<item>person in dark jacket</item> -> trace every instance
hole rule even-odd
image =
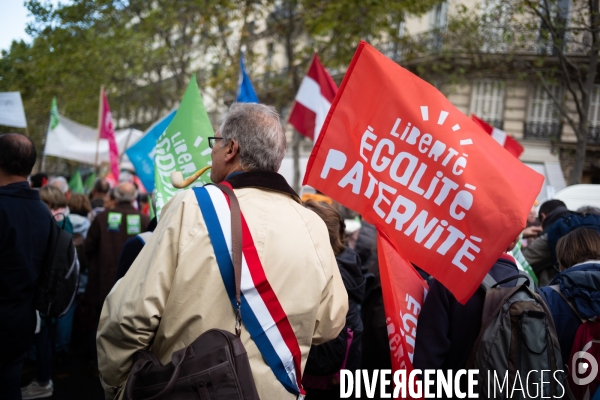
[[[88,281],[83,300],[86,305],[90,307],[93,324],[97,326],[104,301],[114,284],[120,253],[126,241],[131,238],[146,230],[149,223],[149,217],[138,212],[132,205],[137,196],[137,192],[134,185],[130,183],[122,183],[113,190],[117,203],[115,207],[101,212],[96,216],[88,232],[84,245],[89,264]],[[90,332],[91,358],[92,368],[96,367],[97,360],[96,353],[96,328]]]
[[[345,325],[338,337],[331,341],[318,346],[312,346],[308,358],[304,372],[303,384],[307,392],[307,400],[324,399],[338,399],[340,394],[339,381],[339,371],[343,368],[353,370],[360,368],[361,360],[363,326],[359,308],[364,298],[365,288],[365,281],[361,269],[359,256],[352,250],[344,245],[344,238],[345,224],[339,213],[330,205],[310,200],[304,203],[305,207],[313,211],[323,219],[327,226],[329,232],[330,240],[344,284],[348,294],[349,307]]]
[[[105,197],[107,196],[110,189],[110,185],[108,183],[105,179],[100,178],[95,181],[92,191],[89,196],[92,209],[105,208]]]
[[[592,228],[600,233],[600,216],[591,208],[583,208],[583,212],[573,212],[567,209],[566,205],[561,200],[551,200],[544,203],[540,208],[539,213],[542,224],[543,230],[542,234],[527,247],[523,250],[523,254],[527,260],[532,266],[539,279],[539,286],[545,286],[556,276],[558,268],[558,263],[556,255],[556,248],[558,240],[570,232],[578,228]]]
[[[39,275],[46,250],[52,218],[48,209],[40,200],[38,191],[31,189],[27,180],[36,160],[36,151],[33,142],[25,136],[14,133],[0,135],[0,393],[3,400],[21,399],[21,372],[26,352],[31,344],[36,326],[36,316],[34,306],[34,287]]]
[[[414,369],[438,369],[454,371],[465,368],[472,348],[479,334],[482,322],[481,318],[485,299],[485,293],[483,289],[478,289],[465,305],[460,304],[448,289],[436,280],[433,280],[418,319],[416,340],[413,361]],[[519,274],[514,258],[507,254],[502,254],[488,272],[497,282]],[[504,287],[512,287],[516,286],[516,279],[500,285]],[[517,239],[507,248],[508,252],[516,245]]]
[[[554,199],[545,202],[541,205],[538,211],[538,218],[541,223],[543,230],[537,238],[530,240],[527,247],[522,250],[523,255],[532,267],[539,280],[539,286],[544,286],[548,284],[556,274],[552,258],[552,253],[548,243],[548,229],[558,220],[563,217],[572,214],[567,208],[565,203],[560,200]]]
[[[552,314],[560,345],[563,362],[570,364],[570,355],[576,332],[582,323],[580,317],[587,320],[600,316],[600,233],[593,229],[579,228],[560,239],[557,245],[557,252],[561,273],[554,278],[548,287],[544,287],[539,289]],[[565,296],[577,311],[579,317],[570,305],[562,298],[561,294]]]

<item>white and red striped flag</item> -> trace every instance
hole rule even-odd
[[[301,134],[312,139],[315,143],[338,89],[335,83],[320,61],[315,53],[307,73],[301,84],[288,120],[291,125]]]
[[[517,158],[523,153],[524,149],[518,142],[518,141],[511,137],[506,132],[495,127],[482,120],[473,114],[471,115],[472,120],[477,124],[495,140],[509,152]]]

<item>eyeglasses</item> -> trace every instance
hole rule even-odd
[[[224,138],[220,137],[208,137],[208,143],[210,148],[213,149],[214,145],[217,140],[221,140]]]

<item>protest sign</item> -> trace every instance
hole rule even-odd
[[[208,144],[208,137],[215,135],[207,113],[194,75],[189,83],[180,105],[173,119],[156,143],[154,163],[155,167],[156,214],[159,219],[163,207],[175,194],[178,190],[171,184],[170,177],[172,172],[182,172],[184,176],[189,176],[201,168],[211,164],[211,150]],[[200,184],[210,183],[209,174],[203,174],[196,182]]]
[[[393,371],[400,370],[405,370],[408,375],[413,368],[413,359],[415,344],[418,318],[428,289],[428,285],[417,272],[411,264],[399,254],[383,233],[378,233],[378,256],[382,290],[386,317],[386,321],[390,350]]]
[[[542,176],[523,164],[500,146],[468,117],[455,108],[438,90],[387,58],[367,43],[361,42],[345,76],[308,163],[304,184],[310,185],[349,208],[355,210],[385,233],[402,256],[431,274],[449,289],[461,303],[465,303],[475,291],[492,265],[525,226],[526,218],[543,182]]]

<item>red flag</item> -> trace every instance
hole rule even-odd
[[[318,56],[315,54],[308,71],[301,84],[288,120],[291,125],[301,134],[316,141],[329,109],[338,89],[334,81],[320,62]]]
[[[494,144],[494,140],[457,109],[436,89],[386,57],[368,44],[361,42],[337,94],[309,160],[304,182],[349,208],[356,211],[386,234],[403,257],[426,271],[447,287],[463,305],[470,298],[498,257],[525,227],[526,219],[543,182],[543,177]]]
[[[109,105],[105,91],[102,88],[102,102],[101,119],[99,137],[103,139],[107,139],[109,143],[109,150],[111,169],[112,174],[118,179],[119,175],[118,161],[119,153],[115,138],[115,133],[113,121]]]
[[[378,232],[378,257],[388,336],[393,371],[400,370],[406,370],[406,383],[410,373],[413,369],[412,361],[414,352],[418,317],[425,299],[428,288],[427,284],[408,261],[399,254],[383,233]],[[411,398],[406,395],[400,398]]]
[[[518,141],[511,137],[504,131],[497,128],[487,123],[473,114],[471,116],[472,120],[476,123],[497,142],[502,146],[510,153],[514,156],[518,158],[523,153],[524,149],[518,142]]]

